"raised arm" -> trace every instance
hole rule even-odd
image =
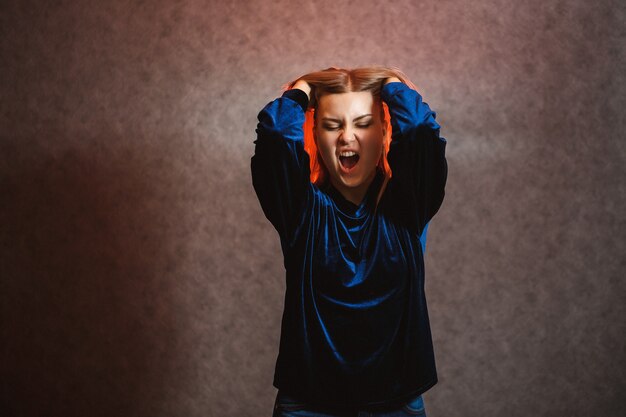
[[[388,161],[392,171],[392,177],[388,186],[395,197],[401,217],[411,228],[421,234],[425,226],[438,211],[444,199],[447,176],[447,162],[445,157],[446,139],[440,136],[440,125],[435,121],[436,114],[422,99],[421,95],[395,77],[386,80],[381,92],[381,97],[388,106],[391,118],[392,138],[388,155]]]
[[[303,125],[310,92],[308,85],[300,85],[284,92],[282,96],[267,104],[258,114],[257,137],[255,141],[255,152],[251,159],[252,183],[265,215],[279,233],[283,247],[290,246],[298,231],[304,214],[307,200],[312,195],[312,186],[310,179],[309,157],[304,148]]]

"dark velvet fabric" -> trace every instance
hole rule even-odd
[[[319,405],[361,407],[392,406],[424,392],[438,382],[424,289],[424,250],[419,238],[425,239],[425,227],[442,205],[447,174],[445,154],[446,140],[440,136],[436,115],[415,91],[402,83],[395,82],[383,86],[381,97],[389,106],[392,125],[392,141],[388,155],[392,176],[376,209],[376,197],[384,179],[382,172],[378,172],[361,204],[357,205],[345,199],[329,182],[319,188],[310,182],[309,158],[304,148],[302,127],[306,102],[301,91],[288,91],[265,106],[258,116],[257,137],[251,164],[253,185],[264,213],[279,233],[286,272],[286,289],[279,350],[274,377],[274,386],[302,400]]]

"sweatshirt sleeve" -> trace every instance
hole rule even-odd
[[[426,225],[438,211],[444,199],[447,176],[447,162],[445,157],[446,139],[440,136],[440,125],[435,121],[436,114],[422,99],[420,94],[402,82],[392,82],[383,86],[381,97],[389,107],[392,129],[392,139],[388,156],[388,161],[392,171],[392,176],[388,185],[394,196],[399,212],[412,229],[421,234]]]
[[[303,124],[305,119],[304,112],[308,103],[308,97],[302,90],[286,90],[282,96],[267,104],[259,113],[256,131],[255,152],[251,159],[252,183],[265,215],[279,233],[283,245],[289,245],[296,236],[305,211],[307,199],[311,197],[312,189],[308,154],[304,149],[304,141]]]

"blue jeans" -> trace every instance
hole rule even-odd
[[[333,410],[312,406],[297,399],[289,396],[279,390],[274,405],[274,411],[272,417],[402,417],[413,416],[426,417],[424,402],[422,396],[420,395],[408,401],[401,406],[395,409],[383,411],[351,410]]]

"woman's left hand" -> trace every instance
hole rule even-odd
[[[402,81],[398,78],[394,76],[393,76],[386,79],[383,85],[385,85],[392,82],[400,82]]]

